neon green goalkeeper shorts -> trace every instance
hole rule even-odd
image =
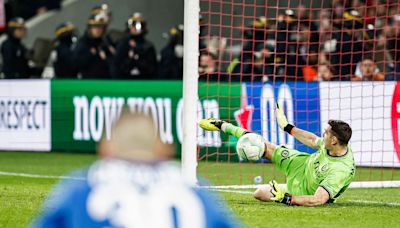
[[[297,195],[308,195],[304,187],[304,183],[301,183],[305,180],[304,174],[305,176],[306,161],[310,155],[310,154],[298,151],[293,149],[289,149],[284,146],[277,146],[274,151],[272,157],[272,162],[276,165],[277,169],[285,173],[287,180],[287,190],[290,194]]]

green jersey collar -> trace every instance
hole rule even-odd
[[[334,158],[338,158],[345,157],[349,152],[349,147],[347,147],[347,150],[345,154],[338,156],[334,156],[330,155],[329,151],[330,150],[326,149],[327,153],[328,156]]]

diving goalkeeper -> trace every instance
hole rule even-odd
[[[318,149],[316,153],[310,154],[287,148],[283,145],[279,146],[265,140],[265,148],[263,156],[273,162],[279,170],[284,172],[287,178],[287,188],[285,189],[274,180],[270,181],[268,185],[261,185],[254,193],[254,197],[261,201],[274,201],[289,205],[315,206],[333,202],[347,189],[354,177],[355,173],[355,167],[352,151],[348,143],[352,134],[352,130],[348,124],[339,120],[329,120],[327,125],[321,138],[310,132],[298,128],[288,123],[287,119],[281,108],[277,105],[276,112],[277,120],[280,128],[286,132],[294,136],[297,140],[310,147]],[[249,132],[242,128],[235,126],[230,123],[217,119],[202,119],[199,124],[203,129],[213,131],[221,131],[239,138]]]

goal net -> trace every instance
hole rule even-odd
[[[305,152],[311,153],[315,151],[278,129],[274,109],[277,101],[281,102],[289,121],[300,128],[321,135],[325,124],[330,119],[340,119],[349,123],[353,130],[351,142],[357,168],[355,186],[362,187],[399,186],[400,174],[400,84],[396,82],[400,77],[399,53],[400,15],[398,2],[389,0],[343,1],[224,0],[200,0],[199,35],[199,52],[186,53],[194,58],[199,54],[197,118],[217,117],[262,135],[266,140]],[[238,139],[214,132],[206,132],[198,128],[196,133],[197,151],[197,174],[206,177],[215,185],[254,185],[254,177],[262,176],[263,180],[257,179],[257,183],[266,183],[273,178],[284,183],[285,177],[267,160],[261,160],[257,163],[247,163],[239,161],[234,147]]]

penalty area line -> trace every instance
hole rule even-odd
[[[24,173],[6,172],[0,171],[0,176],[9,176],[26,177],[30,178],[47,179],[62,179],[79,180],[84,180],[86,179],[81,177],[63,176],[58,176],[46,175],[34,174]]]
[[[232,193],[245,194],[249,195],[254,193],[252,191],[236,190],[237,189],[242,189],[257,188],[259,185],[237,185],[233,186],[200,186],[200,188],[208,189],[213,191],[224,192]],[[56,176],[48,175],[34,174],[24,173],[8,172],[0,171],[0,176],[12,176],[32,178],[43,179],[63,179],[78,180],[83,181],[86,179],[81,177],[63,176]],[[379,201],[361,200],[347,200],[341,202],[359,203],[370,204],[383,205],[396,206],[400,206],[400,203],[390,202],[392,203],[387,203]],[[382,187],[382,183],[377,182],[380,184],[375,184],[374,186]],[[398,181],[393,181],[395,182],[394,187],[398,187]],[[358,185],[365,185],[365,181],[363,183]],[[384,187],[388,187],[384,184],[383,185]],[[364,187],[366,186],[361,186]],[[372,186],[367,186],[370,187]]]
[[[370,204],[383,205],[396,206],[400,206],[400,203],[390,202],[375,201],[363,200],[348,200],[343,202],[359,203]]]
[[[253,194],[253,192],[249,191],[236,190],[220,189],[216,189],[210,188],[209,190],[221,192],[237,193],[240,194]]]
[[[400,203],[390,202],[375,201],[365,200],[348,200],[344,201],[340,201],[346,203],[354,203],[371,204],[381,205],[396,206],[400,206]],[[250,191],[236,190],[221,189],[209,188],[209,190],[220,192],[236,193],[241,194],[245,194],[249,195],[254,193]]]

